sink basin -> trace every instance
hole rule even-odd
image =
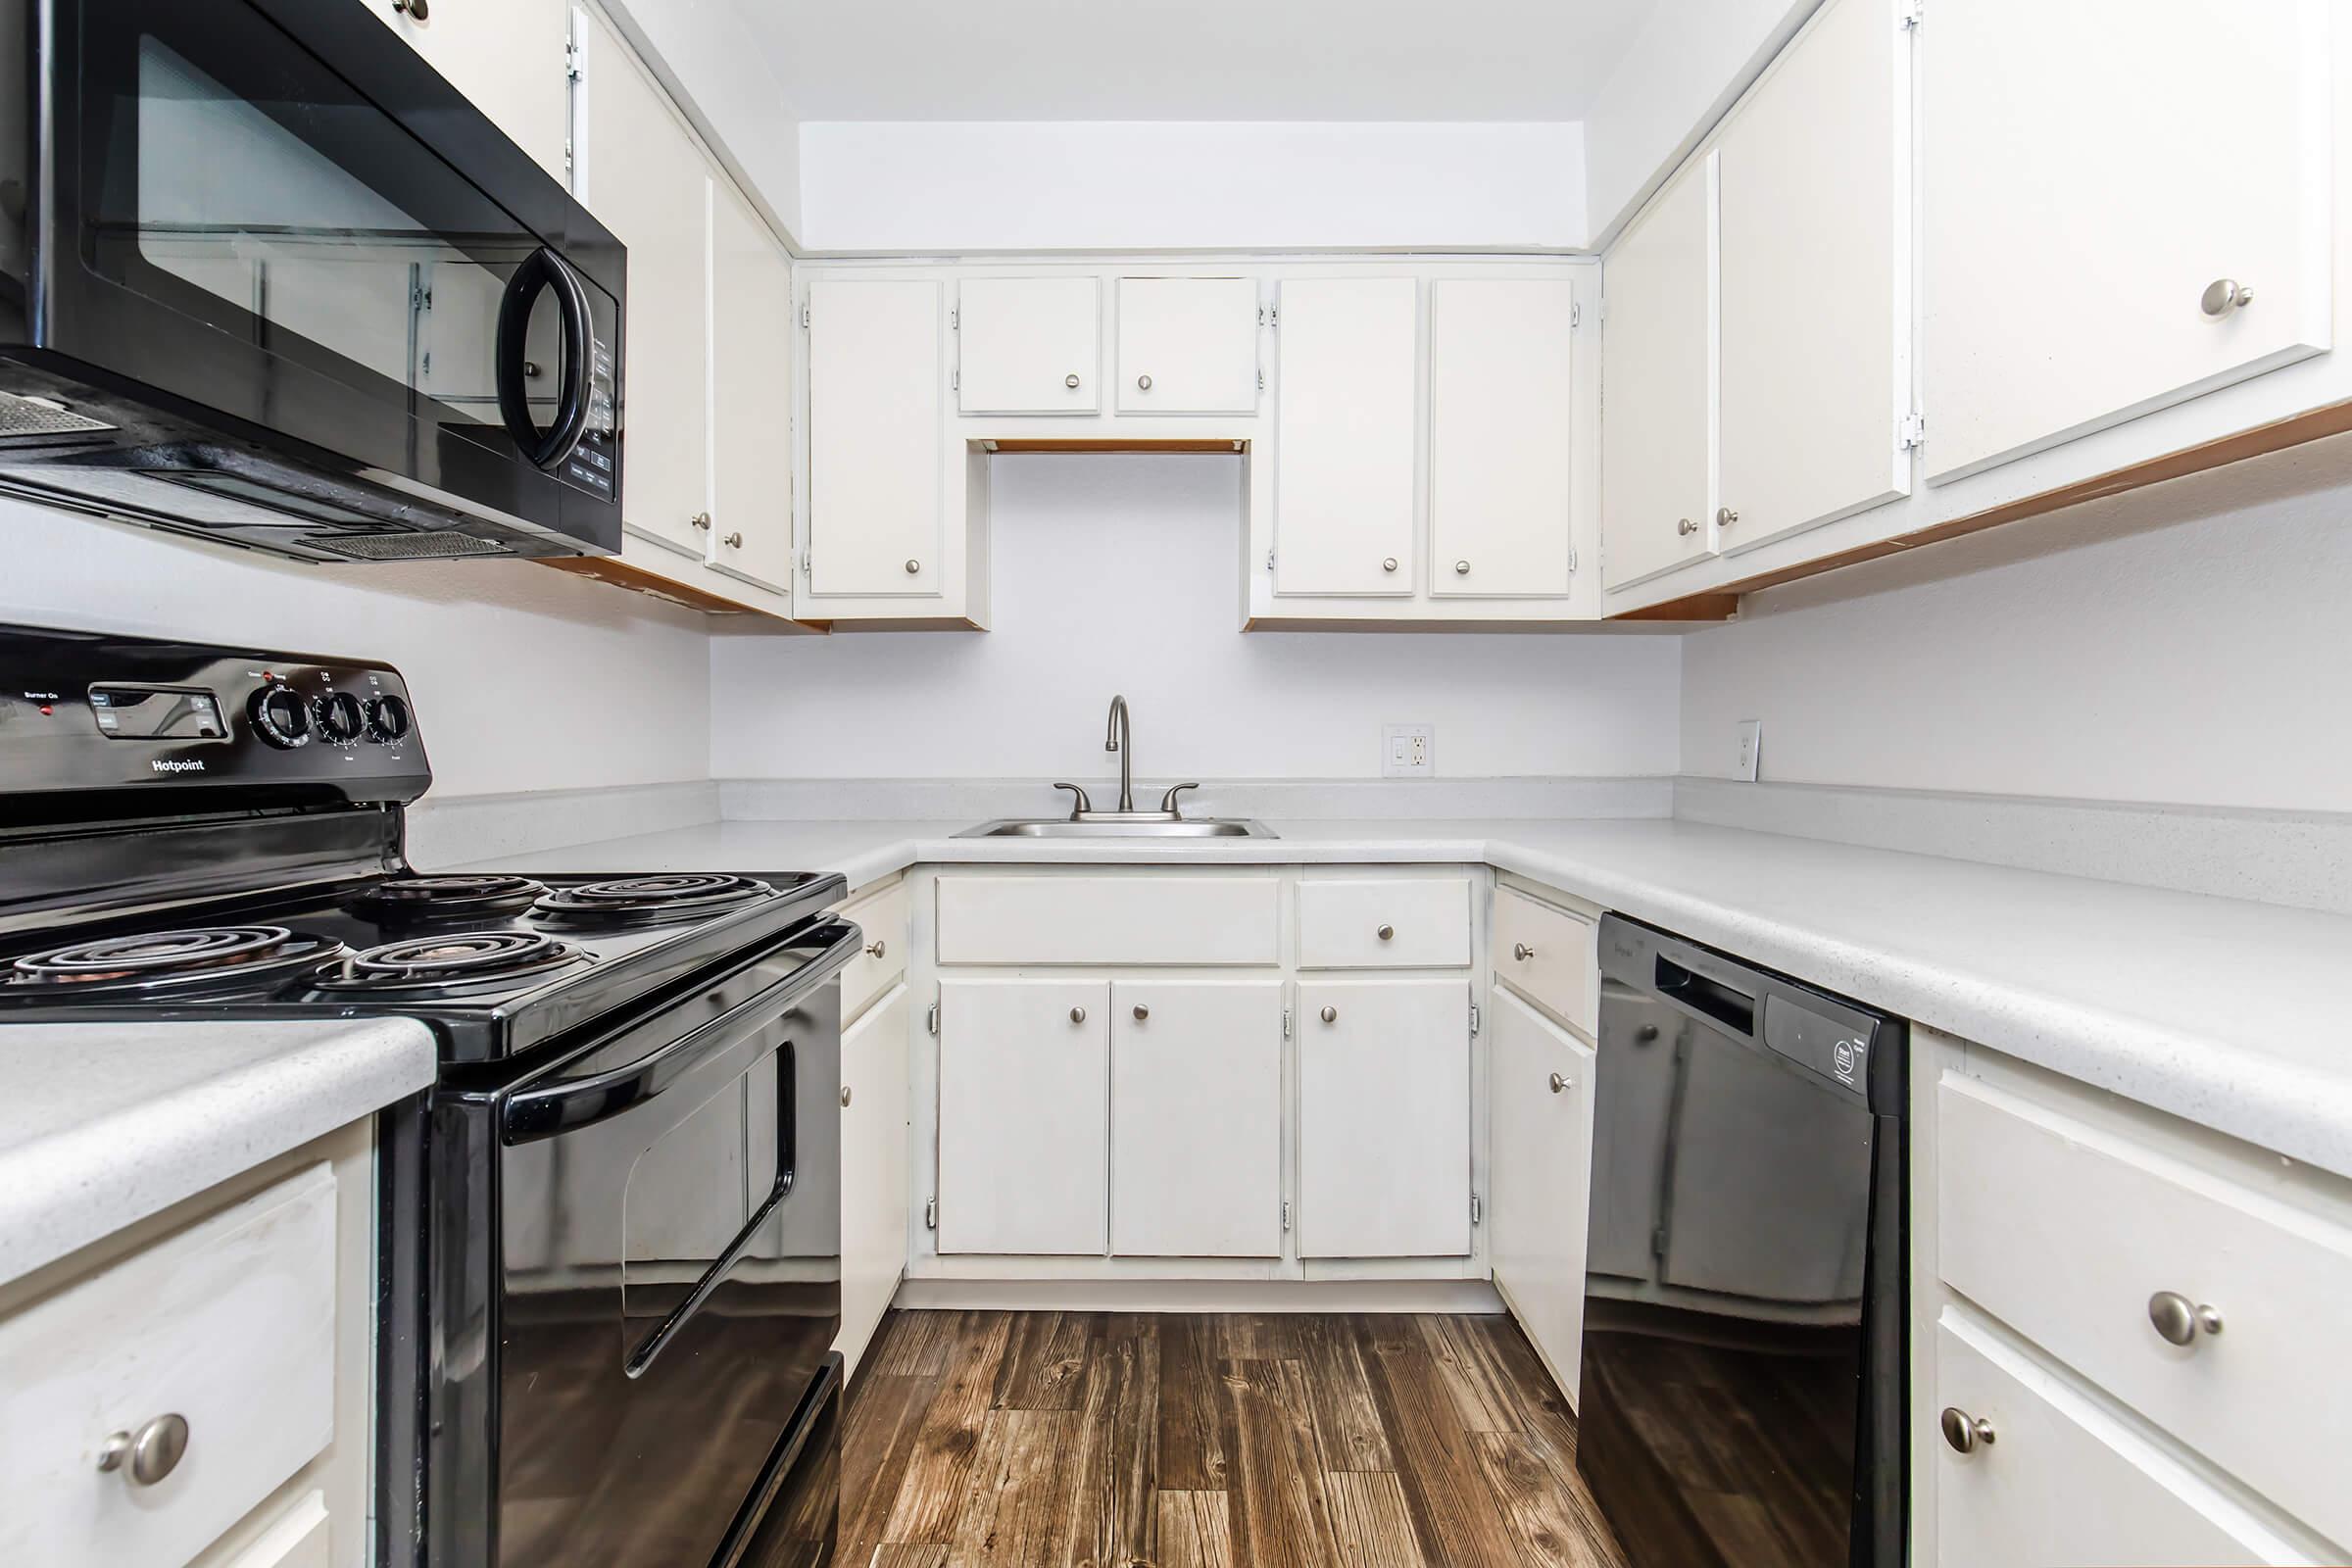
[[[955,835],[959,838],[1002,837],[1094,839],[1143,838],[1169,839],[1218,838],[1277,838],[1276,833],[1253,819],[1198,819],[1148,821],[1052,819],[1007,819],[984,823]]]

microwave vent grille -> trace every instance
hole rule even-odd
[[[507,545],[460,532],[443,530],[362,534],[344,533],[308,536],[302,542],[308,546],[362,561],[393,561],[438,559],[514,554]]]
[[[75,413],[49,400],[0,392],[0,440],[48,437],[110,430],[114,425]]]

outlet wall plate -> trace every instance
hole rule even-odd
[[[1758,719],[1739,722],[1737,729],[1737,745],[1733,778],[1738,781],[1757,782],[1759,775],[1761,723]]]
[[[1385,724],[1382,737],[1382,776],[1389,778],[1426,778],[1434,775],[1434,727],[1425,723]]]

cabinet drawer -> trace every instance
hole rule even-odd
[[[1470,884],[1466,878],[1368,880],[1303,880],[1299,889],[1301,969],[1333,969],[1457,966],[1470,962]]]
[[[2352,1540],[2352,1493],[2342,1486],[2342,1456],[2352,1426],[2345,1403],[2321,1392],[2352,1386],[2352,1344],[2338,1331],[2352,1291],[2352,1234],[2119,1133],[2091,1127],[1972,1080],[1946,1078],[1937,1088],[1938,1269],[1952,1287],[2251,1487],[2334,1540]],[[2196,1331],[2186,1347],[2167,1342],[2152,1322],[2152,1297],[2164,1291],[2219,1312],[2222,1333]]]
[[[328,1445],[333,1434],[335,1282],[335,1178],[321,1164],[305,1170],[0,1322],[0,1561],[76,1568],[129,1564],[168,1568],[186,1563]],[[172,1414],[186,1422],[185,1450],[174,1466],[147,1485],[134,1484],[128,1462],[110,1472],[98,1467],[111,1433],[136,1433]]]
[[[2056,1377],[1953,1309],[1936,1327],[1934,1397],[1920,1399],[1914,1418],[1934,1425],[1948,1406],[1990,1426],[1993,1440],[1961,1454],[1939,1439],[1936,1444],[1937,1561],[1953,1568],[1999,1564],[2059,1563],[2097,1568],[2190,1568],[2194,1565],[2299,1563],[2310,1561],[2187,1471],[2186,1467]]]
[[[938,951],[942,964],[1141,964],[1271,965],[1279,961],[1279,884],[1274,877],[1140,874],[1117,876],[944,876],[938,882]]]
[[[1597,1030],[1597,978],[1596,924],[1592,920],[1545,905],[1510,889],[1496,889],[1492,925],[1492,967],[1494,975],[1556,1019],[1592,1039]]]
[[[904,881],[842,907],[841,916],[858,925],[864,936],[861,950],[842,971],[841,1016],[845,1024],[855,1020],[905,972],[909,894]]]

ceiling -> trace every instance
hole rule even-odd
[[[759,39],[796,116],[808,121],[1574,121],[1582,116],[1633,34],[1658,0],[723,0]]]

